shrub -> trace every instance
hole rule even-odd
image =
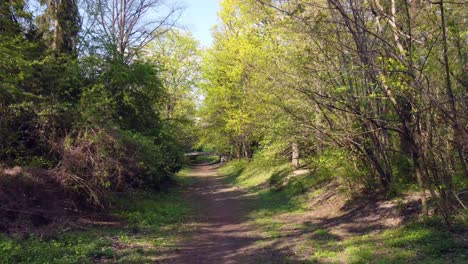
[[[51,150],[58,156],[58,164],[52,169],[25,168],[17,167],[0,170],[0,229],[12,230],[15,225],[19,225],[25,228],[52,223],[57,219],[88,210],[108,207],[110,202],[109,195],[114,192],[121,192],[131,188],[157,188],[164,182],[170,181],[171,177],[179,168],[180,155],[169,146],[155,143],[156,139],[133,132],[116,129],[110,129],[84,127],[56,142],[51,146]]]

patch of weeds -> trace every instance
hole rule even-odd
[[[104,252],[100,249],[104,248],[108,249],[111,244],[110,240],[102,237],[96,232],[90,231],[88,232],[73,232],[55,237],[55,238],[41,240],[35,237],[31,237],[23,239],[12,239],[5,236],[0,236],[0,263],[90,263],[91,259],[100,257],[110,252]]]
[[[386,245],[393,247],[416,250],[426,256],[440,257],[448,253],[454,253],[458,252],[462,249],[460,244],[456,243],[451,233],[442,226],[434,226],[421,223],[414,223],[399,229],[384,232],[382,236],[386,241]]]
[[[42,239],[31,237],[23,239],[10,238],[0,234],[0,263],[55,263],[59,264],[78,263],[93,263],[100,259],[111,260],[112,263],[144,263],[153,262],[159,248],[173,243],[179,238],[175,231],[182,222],[189,209],[176,190],[168,193],[135,192],[127,194],[116,200],[118,205],[113,214],[125,219],[128,227],[92,227],[84,231],[72,231]]]
[[[255,224],[256,224],[264,231],[267,238],[271,239],[280,237],[281,233],[281,228],[283,224],[270,218],[266,217],[267,218],[259,218],[254,220]]]
[[[287,193],[283,192],[278,192],[271,190],[266,190],[259,193],[258,205],[259,211],[263,211],[266,215],[275,215],[286,212],[290,213],[300,211],[304,211],[307,209],[305,203],[304,205],[300,199],[292,199]]]
[[[283,169],[281,170],[280,170],[273,172],[271,176],[269,177],[268,181],[270,185],[276,185],[278,184],[288,176],[290,172],[291,171],[287,169]]]
[[[230,183],[236,183],[236,185],[239,185],[240,180],[238,179],[243,173],[248,164],[248,161],[244,159],[241,159],[237,160],[233,160],[222,166],[219,170],[219,171],[222,175],[227,176],[227,181]]]
[[[354,264],[366,263],[370,263],[374,260],[376,250],[375,245],[365,244],[367,245],[353,246],[346,247],[345,254],[349,256],[348,258],[348,262]]]
[[[383,264],[394,263],[468,263],[468,248],[460,242],[455,239],[455,234],[451,233],[441,224],[435,224],[432,220],[429,224],[425,223],[413,223],[396,229],[390,230],[375,234],[359,236],[343,239],[330,233],[324,229],[318,229],[312,232],[306,245],[310,247],[313,251],[312,260],[320,262],[335,263],[333,262],[360,263],[379,263]]]
[[[312,232],[306,244],[313,250],[313,255],[311,259],[317,262],[321,262],[325,261],[328,263],[332,263],[336,262],[340,252],[343,249],[341,241],[341,237],[330,233],[328,230],[319,228]]]
[[[192,172],[192,169],[189,167],[185,166],[178,172],[177,173],[175,177],[174,177],[176,181],[179,185],[185,186],[189,185],[193,183],[194,178],[191,172]]]
[[[388,230],[382,233],[371,236],[356,237],[345,242],[346,247],[345,252],[350,263],[465,263],[468,261],[467,248],[456,241],[451,233],[442,226],[437,227],[424,224],[425,223],[414,223],[403,227],[392,230]]]
[[[312,258],[312,260],[314,260],[319,263],[323,262],[323,260],[327,260],[327,264],[329,262],[335,263],[334,259],[336,259],[338,255],[339,254],[335,251],[323,249],[319,246],[314,248],[314,254]]]
[[[127,197],[123,197],[119,203],[119,210],[115,212],[115,214],[125,218],[131,223],[132,228],[143,229],[147,228],[158,229],[163,226],[180,224],[184,217],[188,212],[189,208],[184,204],[180,195],[178,192],[173,191],[169,193],[149,193],[145,192],[131,193]]]
[[[305,231],[310,231],[314,230],[317,226],[315,223],[308,221],[309,222],[304,222],[299,225],[298,224],[298,228],[300,228]]]
[[[115,261],[114,263],[153,263],[158,255],[157,253],[158,253],[154,248],[150,248],[146,247],[137,246],[135,247],[130,247],[119,251],[114,259]]]
[[[109,259],[113,258],[115,253],[113,248],[109,246],[109,247],[96,248],[96,249],[91,255],[95,258],[104,258]]]

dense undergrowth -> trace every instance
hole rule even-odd
[[[0,263],[93,263],[104,261],[115,263],[145,263],[152,262],[161,248],[173,245],[179,240],[174,231],[179,230],[181,225],[190,209],[181,198],[179,189],[171,189],[170,191],[157,193],[151,192],[131,192],[115,198],[115,207],[112,211],[110,220],[102,221],[96,221],[67,232],[54,232],[43,238],[32,235],[21,238],[12,238],[0,234]]]
[[[0,202],[0,228],[11,233],[25,233],[34,232],[35,228],[53,223],[68,218],[109,207],[112,203],[111,197],[117,192],[123,192],[133,189],[155,189],[167,182],[172,181],[171,177],[178,168],[181,161],[174,155],[162,154],[176,151],[167,149],[167,145],[156,145],[150,138],[137,133],[115,129],[94,129],[88,128],[67,136],[52,148],[57,154],[57,163],[53,168],[21,167],[0,170]]]
[[[317,169],[313,172],[305,172],[291,179],[293,168],[288,162],[272,165],[255,158],[251,163],[246,160],[233,160],[219,170],[230,182],[247,190],[257,196],[250,203],[252,210],[249,216],[251,222],[261,229],[268,241],[283,243],[292,248],[305,263],[465,263],[468,259],[468,246],[463,237],[467,234],[466,223],[456,221],[451,232],[440,218],[418,219],[416,210],[413,216],[401,215],[410,219],[396,227],[370,228],[362,233],[343,233],[339,225],[357,224],[369,213],[364,205],[376,197],[353,201],[353,194],[347,186],[337,187],[333,182],[340,181],[339,177],[333,177],[328,168]],[[394,211],[398,212],[407,206],[401,203],[401,197],[396,197],[389,202],[397,204]],[[350,214],[350,218],[343,218],[345,222],[333,221],[327,222],[326,219],[339,219],[338,215],[344,215],[362,209],[362,213]],[[354,207],[344,206],[350,203],[336,202],[338,207],[332,203],[334,197],[339,200],[345,199],[353,203]],[[378,215],[374,221],[379,222],[389,215]],[[313,211],[326,209],[319,218]],[[283,263],[295,262],[285,257]],[[278,183],[283,179],[287,181],[278,187]],[[344,169],[337,167],[337,172]],[[373,226],[371,221],[367,226]],[[286,236],[289,242],[284,242]]]

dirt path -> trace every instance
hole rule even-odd
[[[198,211],[193,220],[195,226],[194,230],[185,235],[185,242],[164,259],[162,263],[231,263],[259,263],[264,256],[270,254],[264,249],[260,249],[257,242],[261,242],[262,238],[252,225],[247,223],[248,206],[245,192],[226,183],[225,178],[216,174],[217,165],[194,166],[191,175],[195,182],[189,187],[185,194],[185,198]]]
[[[347,263],[351,262],[368,263],[373,262],[375,251],[382,260],[394,263],[399,262],[414,263],[420,260],[418,256],[425,254],[426,244],[423,240],[416,242],[403,237],[402,247],[394,245],[394,239],[380,232],[400,226],[401,210],[395,202],[383,201],[355,200],[356,204],[349,204],[344,195],[338,192],[334,182],[329,183],[316,195],[307,200],[310,207],[306,210],[294,209],[285,196],[275,196],[281,199],[267,200],[257,193],[245,191],[228,183],[225,178],[217,173],[218,165],[193,166],[189,176],[194,182],[185,189],[183,197],[194,208],[193,213],[175,234],[179,238],[175,245],[170,243],[164,248],[156,250],[152,255],[156,263],[195,264],[229,264],[233,263],[252,264],[278,264]],[[262,216],[262,210],[277,210],[275,213]],[[409,256],[399,260],[401,250]],[[421,249],[413,252],[415,243]],[[395,231],[396,236],[402,236],[401,231]],[[440,259],[452,258],[441,254]],[[421,232],[417,229],[407,232]],[[413,256],[414,252],[420,252]]]

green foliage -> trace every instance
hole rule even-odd
[[[389,196],[416,186],[423,197],[423,211],[427,212],[425,194],[427,189],[434,195],[441,213],[448,216],[461,207],[447,193],[466,189],[467,165],[464,157],[466,134],[461,127],[466,127],[466,107],[462,99],[466,84],[463,77],[463,60],[466,49],[463,38],[466,34],[461,15],[467,8],[457,8],[454,3],[410,3],[397,1],[382,3],[351,1],[346,4],[339,1],[322,1],[315,6],[306,1],[253,1],[227,0],[222,2],[218,24],[214,30],[214,44],[204,55],[202,67],[204,102],[200,109],[201,127],[199,146],[240,158],[270,160],[292,157],[291,144],[299,146],[299,153],[303,167],[311,170],[314,178],[339,178],[346,190],[384,192]]]
[[[391,230],[375,235],[357,237],[347,240],[343,244],[343,251],[347,256],[349,263],[444,263],[448,262],[455,263],[464,263],[468,257],[466,254],[466,250],[444,226],[433,226],[422,223],[415,223],[393,230]]]
[[[192,162],[196,164],[211,164],[216,163],[220,161],[220,157],[217,155],[199,155],[201,156],[196,156]]]
[[[194,111],[194,97],[191,92],[195,80],[182,74],[188,64],[175,64],[174,60],[155,61],[146,57],[125,61],[102,48],[98,54],[84,42],[86,37],[78,34],[81,28],[77,2],[73,0],[56,3],[40,1],[45,6],[44,13],[36,15],[37,21],[32,20],[23,0],[15,0],[0,3],[0,51],[2,58],[0,69],[0,167],[25,166],[32,167],[32,178],[40,179],[43,173],[60,184],[57,188],[66,190],[65,200],[70,201],[80,210],[87,210],[89,206],[102,207],[109,205],[108,199],[113,192],[127,190],[131,188],[158,188],[171,181],[175,172],[181,168],[183,148],[190,148],[185,140],[190,137],[193,117],[183,125],[167,120],[166,107],[174,102],[166,102],[167,95],[172,95],[177,84],[170,86],[166,72],[170,70],[185,82],[185,87],[173,96],[184,99],[178,105],[178,118]],[[172,38],[171,43],[183,46],[175,52],[187,50],[185,55],[198,52],[196,44],[190,36]],[[43,193],[39,192],[28,198],[33,201],[54,191],[43,187]],[[184,61],[197,66],[196,54]],[[64,206],[54,211],[53,215],[67,214]],[[28,201],[16,204],[20,208],[30,210]],[[171,54],[165,54],[165,59],[171,59]],[[48,170],[34,170],[34,166]],[[82,44],[81,49],[77,49],[78,42]],[[0,197],[9,201],[11,197]],[[197,73],[196,68],[190,73]]]
[[[166,180],[182,167],[182,154],[176,143],[175,143],[173,138],[167,137],[158,138],[140,135],[142,134],[131,132],[124,132],[124,140],[131,146],[135,147],[136,153],[137,165],[142,171],[143,182],[142,186],[151,187],[157,187],[158,184]],[[164,144],[155,144],[155,142],[164,142]]]
[[[189,209],[186,204],[184,204],[179,192],[175,191],[172,191],[168,193],[159,193],[157,194],[141,192],[135,193],[136,192],[130,193],[123,198],[119,198],[119,209],[116,214],[125,218],[131,223],[133,228],[142,229],[148,228],[157,230],[162,227],[175,226],[181,223],[189,211]]]
[[[214,33],[215,45],[204,54],[202,68],[202,74],[204,81],[200,85],[205,96],[203,105],[200,111],[202,127],[199,145],[214,148],[219,152],[229,154],[238,158],[252,158],[255,146],[259,140],[260,124],[270,118],[270,105],[264,102],[263,94],[257,91],[264,85],[257,83],[255,76],[256,69],[252,67],[262,60],[263,56],[267,56],[265,46],[265,39],[256,35],[255,29],[248,27],[249,23],[256,22],[243,18],[243,4],[238,1],[226,1],[222,3],[223,8],[220,14],[221,23]]]
[[[90,257],[98,254],[97,249],[111,246],[111,242],[109,239],[100,237],[93,233],[71,233],[55,238],[49,239],[44,241],[33,237],[22,240],[14,240],[4,236],[0,237],[0,250],[1,254],[0,259],[1,263],[91,263]]]
[[[69,39],[76,37],[76,29],[61,27],[62,39],[55,44],[60,45],[47,50],[46,45],[40,38],[32,40],[23,36],[25,30],[14,18],[27,17],[22,1],[13,1],[8,4],[2,4],[1,8],[13,13],[10,20],[3,17],[5,25],[12,25],[7,34],[1,34],[0,50],[5,56],[5,62],[0,67],[1,90],[0,90],[1,116],[0,158],[3,165],[38,166],[48,168],[60,163],[67,150],[60,142],[70,141],[77,151],[78,146],[87,144],[100,147],[82,155],[96,155],[94,158],[110,161],[100,167],[90,166],[97,171],[89,171],[77,164],[77,168],[66,168],[71,172],[75,171],[83,177],[83,172],[101,177],[103,185],[108,189],[110,185],[120,183],[111,181],[119,177],[115,174],[124,167],[137,169],[145,179],[145,185],[155,186],[163,179],[173,174],[180,166],[180,145],[177,141],[177,132],[168,124],[162,121],[159,113],[166,93],[156,64],[135,60],[128,64],[107,56],[91,54],[77,59],[74,53],[69,51]],[[64,1],[63,5],[56,10],[49,5],[43,23],[48,23],[53,20],[66,24],[74,19],[72,14],[60,14],[72,2]],[[98,131],[114,131],[113,139],[85,132],[89,128]],[[135,159],[137,166],[131,163],[127,166],[119,161],[113,162],[113,154],[118,159]],[[135,152],[136,157],[124,157],[129,148],[131,153]]]
[[[197,127],[195,123],[196,113],[196,104],[198,100],[199,92],[197,86],[200,81],[200,70],[201,52],[198,42],[188,33],[176,30],[172,30],[152,41],[145,49],[145,60],[155,64],[160,68],[158,75],[162,82],[165,92],[160,104],[160,110],[161,116],[174,138],[181,148],[188,152],[194,147],[196,141]]]
[[[183,222],[186,215],[189,211],[188,207],[181,199],[178,191],[174,190],[167,193],[132,192],[115,199],[116,208],[113,213],[128,222],[129,227],[91,227],[84,231],[73,231],[62,234],[58,234],[43,238],[31,236],[23,239],[6,237],[0,234],[0,263],[8,263],[93,263],[98,260],[127,263],[139,263],[146,262],[156,254],[155,249],[173,242],[177,237],[175,231],[179,224]],[[141,248],[138,244],[150,244],[149,248]],[[116,243],[125,247],[115,247]]]
[[[123,129],[131,130],[146,133],[155,133],[155,130],[160,129],[158,103],[163,94],[163,89],[160,81],[157,76],[157,71],[154,65],[138,61],[128,65],[118,61],[92,60],[91,63],[97,63],[97,65],[92,64],[86,66],[91,68],[87,72],[96,67],[102,70],[92,73],[95,75],[89,77],[92,81],[91,85],[84,89],[80,104],[84,119],[100,124],[116,124]]]
[[[339,179],[343,184],[343,185],[350,193],[356,190],[356,183],[366,187],[367,188],[374,188],[375,184],[375,179],[370,176],[365,166],[358,160],[357,160],[346,151],[341,149],[331,150],[333,149],[328,149],[323,152],[306,158],[305,163],[308,164],[307,167],[311,168],[312,176],[315,180],[315,183],[325,180]]]

